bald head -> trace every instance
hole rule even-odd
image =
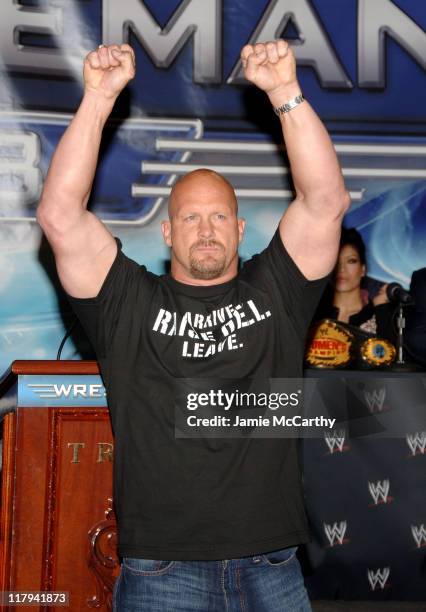
[[[233,187],[230,182],[217,172],[205,168],[192,171],[181,177],[174,185],[171,191],[168,204],[168,213],[170,219],[177,214],[182,205],[190,198],[197,197],[197,193],[203,196],[208,194],[220,201],[227,202],[233,209],[237,216],[238,210],[238,206],[237,201]]]
[[[171,249],[171,274],[177,280],[191,284],[215,284],[229,280],[237,274],[238,266],[238,246],[244,231],[244,220],[238,218],[238,208],[235,193],[231,184],[222,175],[207,169],[199,169],[185,175],[174,184],[169,200],[169,219],[162,221],[162,231],[165,242]]]

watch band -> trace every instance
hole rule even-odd
[[[274,109],[275,114],[278,116],[289,112],[299,105],[305,101],[305,99],[302,93],[300,93],[300,94],[290,100],[282,105]]]

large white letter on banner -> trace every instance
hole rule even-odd
[[[382,88],[386,85],[385,68],[385,34],[391,35],[422,67],[426,70],[426,33],[404,12],[390,0],[359,0],[358,11],[358,75],[359,87],[368,88]]]
[[[63,33],[63,19],[62,10],[58,8],[51,8],[47,10],[22,5],[14,0],[2,0],[0,10],[1,14],[0,25],[1,55],[6,68],[10,70],[49,73],[48,72],[59,74],[69,73],[69,65],[59,49],[22,45],[20,41],[20,32],[28,32],[58,36]]]
[[[194,37],[194,62],[193,77],[195,82],[202,83],[221,83],[221,60],[222,46],[221,33],[222,29],[221,24],[222,4],[221,0],[184,0],[179,6],[163,29],[157,23],[141,0],[103,0],[103,42],[107,44],[127,42],[129,28],[146,50],[154,64],[158,67],[165,68],[169,67],[188,40]]]
[[[279,38],[290,20],[297,27],[299,34],[299,40],[291,44],[298,64],[311,66],[315,71],[322,87],[331,87],[345,89],[352,89],[352,84],[340,62],[329,41],[327,35],[315,14],[308,0],[272,0],[248,43],[253,44]],[[240,84],[245,83],[240,60],[238,61],[227,80],[228,84]]]
[[[37,202],[40,197],[43,181],[42,173],[39,166],[40,156],[40,138],[35,132],[7,131],[0,130],[0,208],[4,216],[8,216],[24,207]]]

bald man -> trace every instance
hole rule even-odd
[[[311,610],[295,552],[297,545],[309,539],[294,439],[219,438],[176,438],[174,434],[174,382],[178,379],[195,379],[197,389],[221,388],[221,379],[257,379],[301,377],[304,336],[338,250],[341,220],[349,201],[332,144],[321,122],[300,92],[293,54],[287,43],[281,40],[242,48],[241,58],[247,79],[265,92],[280,119],[297,196],[287,209],[268,247],[238,269],[238,246],[244,234],[244,220],[239,218],[235,193],[227,179],[205,168],[180,178],[171,191],[168,219],[162,222],[162,234],[171,251],[171,274],[157,277],[121,253],[121,245],[86,207],[95,173],[102,130],[119,93],[135,74],[134,52],[128,45],[102,47],[88,54],[84,64],[85,93],[80,106],[54,153],[38,211],[39,221],[53,249],[61,282],[96,352],[107,393],[115,439],[114,498],[118,527],[118,551],[123,563],[114,590],[114,609],[122,611],[237,611],[270,612]]]

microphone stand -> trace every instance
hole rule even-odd
[[[404,338],[405,320],[403,306],[403,302],[399,302],[398,310],[397,325],[398,332],[396,349],[397,351],[397,358],[395,362],[397,366],[406,366],[404,355],[404,348],[403,343]]]
[[[399,300],[398,308],[397,325],[398,335],[396,345],[396,359],[392,367],[393,371],[406,372],[412,372],[421,371],[422,367],[418,364],[410,359],[406,360],[406,349],[404,349],[404,330],[406,326],[406,322],[404,314],[404,306],[411,305],[413,302],[404,302]]]

